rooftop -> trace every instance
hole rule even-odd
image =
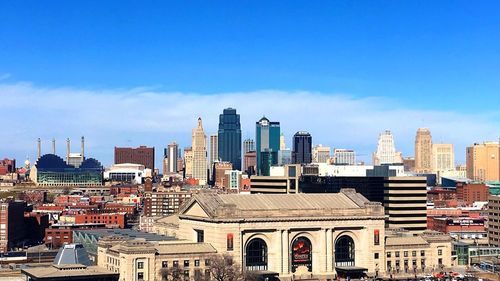
[[[48,267],[41,267],[25,268],[20,271],[25,275],[39,279],[44,278],[51,278],[50,280],[56,279],[65,280],[69,277],[81,277],[90,276],[94,277],[99,276],[104,277],[115,276],[118,280],[119,273],[114,273],[103,268],[96,266],[87,266],[79,264],[73,265],[52,266]]]
[[[264,218],[278,218],[317,217],[348,216],[383,216],[384,214],[380,203],[371,202],[360,194],[351,189],[342,189],[340,193],[322,194],[244,194],[213,194],[211,193],[194,195],[187,203],[182,206],[180,211],[181,217],[190,216],[197,216],[226,219],[229,218],[243,218],[247,219]],[[191,207],[201,209],[206,214],[195,213],[195,210],[191,211]]]
[[[133,239],[140,238],[144,239],[146,241],[160,241],[173,240],[177,240],[177,238],[169,236],[165,236],[153,233],[148,233],[130,229],[83,229],[79,230],[75,230],[74,233],[82,235],[95,236],[101,238],[107,236],[120,236],[120,237]]]

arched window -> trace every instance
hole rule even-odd
[[[246,247],[246,269],[250,271],[257,270],[267,270],[268,262],[268,252],[267,245],[264,240],[259,238],[255,238],[248,243]]]
[[[302,266],[306,266],[309,272],[312,272],[312,245],[309,239],[305,237],[297,237],[292,244],[291,262],[292,266],[292,272],[296,271],[297,267]]]
[[[335,263],[337,267],[354,266],[355,264],[355,245],[353,239],[346,235],[344,235],[337,239],[335,246]]]

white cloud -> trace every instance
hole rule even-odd
[[[290,147],[294,131],[307,130],[312,134],[314,143],[320,143],[334,147],[352,148],[356,149],[361,159],[370,160],[370,154],[375,148],[378,134],[385,129],[391,129],[395,136],[397,149],[403,151],[405,155],[413,155],[414,136],[418,127],[430,127],[435,142],[455,143],[457,160],[464,161],[465,146],[475,142],[497,138],[499,125],[498,113],[469,113],[449,111],[421,110],[406,107],[395,101],[379,97],[355,98],[349,95],[300,91],[293,92],[269,90],[212,94],[208,95],[195,93],[163,92],[148,88],[95,90],[68,88],[45,88],[26,83],[0,84],[0,109],[5,117],[0,135],[0,157],[10,157],[23,158],[27,155],[35,157],[36,137],[44,139],[44,152],[49,152],[52,136],[58,140],[58,153],[64,155],[65,139],[69,137],[74,141],[73,148],[77,150],[79,137],[85,134],[88,146],[85,152],[109,165],[113,160],[113,146],[135,146],[143,144],[156,147],[158,159],[162,154],[162,148],[175,139],[183,146],[190,146],[191,131],[198,116],[202,117],[207,135],[217,131],[218,116],[225,107],[235,107],[241,115],[243,138],[254,137],[256,121],[264,114],[271,120],[280,121]]]

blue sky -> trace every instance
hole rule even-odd
[[[263,114],[281,122],[290,139],[295,130],[312,130],[316,143],[353,148],[366,155],[375,148],[377,132],[388,128],[394,131],[398,148],[408,155],[412,155],[414,133],[419,126],[431,127],[435,139],[456,143],[457,159],[463,159],[465,144],[499,137],[500,49],[500,4],[496,1],[167,1],[1,1],[0,7],[0,98],[4,101],[26,100],[24,106],[4,103],[0,107],[18,120],[5,126],[11,131],[0,133],[0,157],[24,158],[26,154],[32,155],[36,136],[64,138],[76,139],[84,133],[95,150],[96,157],[108,164],[112,161],[112,146],[117,145],[155,145],[157,149],[176,138],[184,146],[189,145],[190,131],[199,115],[207,119],[207,131],[215,131],[218,114],[226,104],[248,113],[243,130],[252,137],[254,122]],[[126,113],[140,120],[139,124],[111,132],[109,127],[118,127],[123,120],[111,118],[128,106],[126,99],[132,100],[141,111],[151,107],[159,114]],[[103,111],[110,111],[105,129],[96,128],[88,116],[101,116]],[[268,98],[277,102],[284,100],[294,108],[283,109],[261,106]],[[353,109],[341,118],[335,115],[339,108],[323,108],[332,101]],[[172,126],[163,112],[190,122],[180,129]],[[363,126],[335,130],[341,126],[363,117],[367,119]],[[85,114],[66,112],[68,118],[58,118],[57,112],[78,106]],[[29,102],[38,98],[47,102],[52,111]],[[454,127],[447,126],[439,118],[461,121]],[[369,127],[370,114],[378,114],[379,123]],[[207,102],[191,109],[182,102],[198,103],[199,99]],[[143,98],[152,96],[164,106],[153,105]],[[326,114],[314,116],[317,110],[331,111],[331,121]],[[124,104],[114,102],[112,98],[124,100]],[[303,118],[291,123],[297,114]],[[254,96],[262,97],[262,101],[255,101]],[[181,106],[185,111],[175,113]],[[74,104],[82,96],[80,103]]]

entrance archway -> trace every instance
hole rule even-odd
[[[355,245],[353,239],[347,235],[343,235],[336,240],[335,247],[335,263],[336,267],[342,267],[355,266]]]
[[[297,268],[301,266],[307,267],[308,272],[312,272],[312,243],[308,238],[304,237],[298,237],[293,241],[292,246],[291,258],[292,272],[296,272]]]
[[[246,257],[245,262],[246,270],[251,271],[262,271],[267,270],[268,266],[268,250],[267,245],[265,241],[259,238],[255,238],[247,243],[246,250]]]

